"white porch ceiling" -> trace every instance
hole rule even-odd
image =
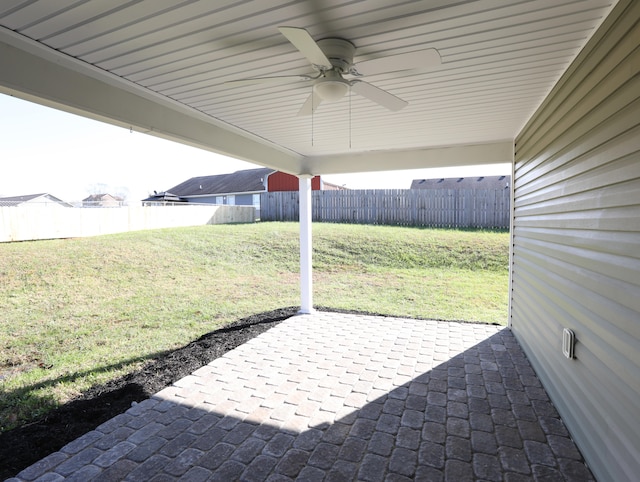
[[[285,0],[141,0],[4,0],[0,5],[0,91],[297,174],[319,174],[503,162],[511,162],[513,139],[613,6],[614,0],[420,0],[414,1],[358,0],[289,1]],[[410,102],[405,109],[393,113],[354,94],[334,104],[322,104],[313,117],[297,117],[297,112],[311,91],[309,84],[235,86],[224,82],[248,77],[312,74],[308,61],[277,31],[278,26],[304,27],[316,40],[336,36],[350,40],[357,47],[355,62],[435,47],[443,57],[440,68],[369,76],[363,79]]]

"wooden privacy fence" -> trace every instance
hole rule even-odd
[[[510,202],[510,189],[484,189],[449,190],[444,189],[409,190],[356,190],[334,191],[312,191],[312,221],[363,224],[396,225],[456,228],[509,228]],[[270,192],[261,194],[260,219],[264,221],[297,221],[299,217],[299,201],[298,192]]]

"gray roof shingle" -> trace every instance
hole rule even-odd
[[[58,198],[47,193],[38,193],[36,194],[4,197],[0,197],[0,206],[16,206],[21,204],[41,197],[45,198],[50,201],[56,202],[67,207],[71,207],[72,205]]]
[[[198,195],[205,195],[265,191],[264,178],[276,170],[269,168],[256,168],[258,169],[243,170],[228,174],[193,177],[167,190],[167,192],[179,197],[193,196]]]
[[[37,193],[39,194],[22,195],[18,196],[0,197],[0,201],[3,202],[14,202],[19,203],[26,202],[31,200],[42,196],[46,196],[46,193]]]

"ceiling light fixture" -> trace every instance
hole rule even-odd
[[[314,93],[320,97],[324,102],[334,102],[343,98],[349,90],[350,84],[348,81],[343,79],[339,73],[332,70],[326,72],[323,78],[318,80],[314,87]]]

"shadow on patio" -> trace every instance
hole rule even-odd
[[[328,313],[317,314],[290,318],[90,432],[20,473],[17,480],[34,480],[43,475],[78,480],[270,480],[363,480],[367,481],[400,480],[509,480],[592,480],[592,476],[510,330],[495,326]]]

